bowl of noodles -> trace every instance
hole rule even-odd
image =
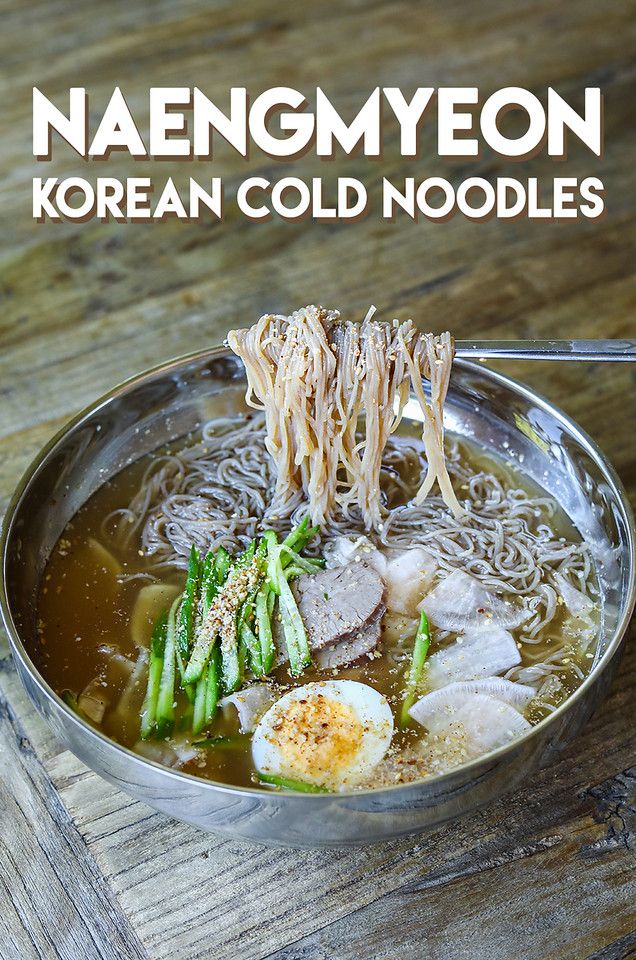
[[[453,358],[452,336],[423,334],[411,322],[345,321],[336,312],[308,306],[287,317],[270,315],[229,335],[227,345],[168,362],[127,382],[84,411],[50,442],[26,473],[8,509],[3,530],[1,604],[17,669],[31,699],[61,741],[101,776],[157,809],[205,829],[263,842],[300,846],[347,845],[421,831],[469,811],[514,788],[571,741],[605,695],[617,667],[635,596],[634,522],[621,484],[600,449],[568,417],[527,387],[477,364]]]

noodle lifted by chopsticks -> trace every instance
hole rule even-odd
[[[250,328],[229,332],[228,345],[243,360],[248,378],[247,404],[266,413],[267,449],[274,462],[277,478],[272,508],[283,507],[301,490],[306,495],[313,523],[322,524],[330,518],[335,507],[359,506],[366,528],[378,528],[381,522],[380,475],[382,456],[389,436],[398,428],[411,386],[423,413],[423,438],[428,466],[426,476],[413,501],[421,504],[437,480],[444,501],[456,517],[464,512],[455,495],[445,464],[443,410],[454,352],[452,337],[447,332],[437,336],[419,332],[412,321],[391,324],[374,321],[372,309],[361,324],[341,320],[338,312],[311,305],[287,317],[266,315]],[[430,401],[425,394],[423,379],[430,380]]]

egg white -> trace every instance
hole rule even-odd
[[[330,680],[310,683],[293,689],[282,696],[263,716],[257,726],[252,739],[252,754],[255,767],[260,773],[297,779],[333,790],[347,790],[365,779],[382,760],[391,742],[393,731],[393,718],[387,699],[367,684],[349,680]]]

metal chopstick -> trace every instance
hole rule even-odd
[[[624,339],[611,339],[605,340],[594,339],[590,340],[455,340],[455,356],[474,359],[563,360],[590,361],[636,361],[636,340]]]

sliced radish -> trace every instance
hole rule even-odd
[[[501,599],[486,589],[478,580],[461,570],[456,570],[441,581],[424,599],[420,605],[420,609],[424,609],[431,623],[443,629],[459,632],[471,627],[490,624],[506,628],[517,627],[530,617],[530,611],[514,604],[510,601]]]
[[[379,550],[374,545],[366,536],[362,535],[356,539],[340,536],[328,541],[324,549],[324,556],[329,567],[345,566],[359,558],[373,567],[380,576],[384,577],[386,571],[387,563],[385,555]]]
[[[417,616],[418,605],[431,585],[438,568],[435,558],[423,548],[416,547],[401,551],[392,551],[388,556],[384,578],[387,586],[386,605],[388,609],[394,612],[414,617]]]
[[[513,707],[522,712],[536,695],[535,688],[498,677],[486,677],[488,678],[453,683],[429,693],[416,702],[410,710],[410,715],[417,721],[426,725],[424,718],[446,710],[449,706],[453,708],[461,706],[477,695],[489,696]]]
[[[260,718],[276,699],[271,687],[264,683],[256,683],[241,690],[226,696],[218,703],[222,708],[232,704],[237,711],[241,733],[249,733],[253,731]]]
[[[429,687],[434,690],[457,681],[492,677],[521,663],[521,656],[515,641],[509,631],[497,626],[483,626],[469,630],[449,646],[440,650],[429,657],[426,669],[426,676]]]
[[[442,749],[455,756],[460,750],[462,759],[466,760],[474,758],[502,746],[531,729],[529,722],[510,704],[480,693],[457,693],[448,687],[438,693],[451,692],[444,703],[434,701],[426,703],[426,696],[411,709],[417,711],[418,719],[435,738],[443,738],[441,743],[434,744],[437,750]]]
[[[585,594],[569,583],[563,575],[559,573],[554,573],[554,580],[559,593],[562,598],[569,613],[574,617],[584,619],[590,616],[595,606],[594,602]]]

